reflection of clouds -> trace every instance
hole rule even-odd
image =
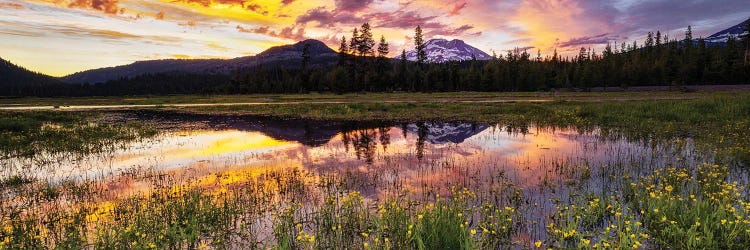
[[[386,186],[391,191],[395,188],[404,191],[418,192],[424,187],[431,189],[452,185],[475,186],[488,189],[500,175],[510,179],[516,185],[528,188],[538,186],[545,182],[562,182],[576,177],[560,169],[584,163],[596,166],[622,157],[622,152],[628,155],[641,153],[645,150],[636,145],[618,141],[601,141],[593,134],[582,134],[568,130],[555,131],[531,129],[526,133],[508,132],[503,129],[488,129],[484,126],[478,134],[461,139],[462,143],[433,144],[423,138],[429,134],[423,133],[421,138],[398,127],[383,128],[351,130],[338,134],[320,146],[306,146],[300,143],[277,140],[262,133],[235,130],[179,132],[167,134],[157,140],[134,145],[131,149],[114,152],[108,157],[93,157],[81,162],[73,162],[50,174],[54,178],[64,178],[68,176],[83,176],[89,178],[106,178],[123,171],[146,168],[169,175],[178,176],[181,180],[198,179],[204,184],[210,182],[213,174],[228,173],[236,181],[241,181],[238,176],[254,176],[260,171],[275,170],[298,167],[319,175],[333,176],[345,183],[346,187],[357,190],[368,196],[379,196]],[[135,189],[127,185],[122,189]],[[420,154],[419,142],[423,142]]]

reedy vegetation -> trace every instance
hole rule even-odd
[[[560,248],[607,249],[671,247],[683,249],[746,249],[750,246],[747,190],[734,181],[725,163],[742,163],[750,149],[747,140],[750,98],[740,97],[677,101],[583,103],[565,102],[534,104],[365,104],[247,107],[244,112],[256,113],[275,112],[281,115],[324,119],[374,119],[389,114],[398,119],[456,119],[503,122],[523,126],[530,124],[572,126],[584,131],[599,127],[603,136],[623,136],[632,140],[660,143],[692,139],[700,146],[718,155],[719,165],[668,167],[643,176],[622,176],[629,185],[614,193],[573,196],[567,201],[558,201],[556,210],[548,215],[547,237],[523,238],[517,233],[531,225],[524,219],[524,212],[529,206],[515,186],[504,180],[490,190],[478,190],[457,186],[449,190],[426,190],[431,194],[418,199],[405,194],[392,194],[378,200],[366,199],[358,192],[346,189],[346,176],[319,176],[298,168],[218,173],[198,179],[181,179],[177,176],[143,170],[123,173],[152,187],[148,193],[119,196],[116,191],[103,189],[107,181],[67,181],[56,183],[20,177],[5,178],[0,188],[3,193],[0,228],[0,248],[14,249],[23,248],[214,248],[236,247],[290,249],[320,249],[332,247],[391,249],[492,249],[518,245],[525,248]],[[52,112],[34,120],[78,121],[82,114]],[[43,130],[41,124],[16,131]],[[33,117],[35,113],[13,114],[20,117]],[[586,166],[584,171],[598,166]]]

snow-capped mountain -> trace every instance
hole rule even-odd
[[[745,25],[750,21],[750,19],[729,28],[716,33],[704,39],[708,43],[726,43],[729,37],[733,37],[738,40],[740,36],[745,33],[744,30]]]
[[[427,55],[427,62],[439,63],[451,61],[460,61],[471,60],[473,55],[478,60],[489,60],[493,58],[486,53],[465,43],[464,41],[456,39],[449,41],[445,39],[431,39],[425,43],[425,51]],[[416,50],[411,50],[406,53],[407,60],[413,61],[417,61],[417,54]],[[400,58],[399,55],[396,59]]]
[[[489,125],[481,124],[474,125],[466,123],[426,123],[422,126],[415,124],[411,124],[407,125],[406,130],[410,133],[419,136],[421,131],[423,133],[424,139],[432,144],[444,144],[449,142],[458,144],[471,137],[489,128]]]

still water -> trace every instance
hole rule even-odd
[[[355,189],[372,198],[381,197],[383,189],[419,194],[425,186],[433,190],[453,185],[469,186],[481,188],[494,178],[501,176],[528,191],[543,186],[575,186],[578,191],[601,192],[621,180],[622,175],[634,175],[667,165],[688,164],[706,159],[696,159],[690,141],[683,140],[678,143],[656,144],[641,140],[628,140],[623,136],[602,135],[599,129],[578,130],[569,128],[512,127],[499,124],[476,124],[455,122],[381,123],[332,122],[259,118],[195,117],[172,117],[157,121],[166,131],[156,138],[121,146],[118,150],[102,154],[73,157],[58,157],[50,156],[46,159],[18,159],[7,162],[2,174],[7,176],[20,175],[49,181],[72,180],[105,180],[132,171],[146,169],[170,174],[186,180],[228,171],[260,172],[277,168],[298,168],[320,175],[344,175],[350,188]],[[124,194],[141,191],[144,187],[135,181],[121,189]]]
[[[529,206],[524,217],[535,225],[525,229],[528,235],[543,235],[546,215],[554,208],[553,200],[566,200],[578,194],[611,194],[620,190],[633,178],[666,166],[689,166],[696,163],[710,161],[708,154],[696,152],[690,140],[680,139],[666,143],[655,143],[642,138],[636,139],[595,128],[582,129],[526,126],[514,127],[501,124],[477,124],[457,122],[373,123],[291,120],[250,117],[178,117],[130,117],[139,120],[150,120],[164,130],[158,137],[118,146],[114,151],[93,155],[50,155],[28,159],[5,160],[0,174],[4,177],[19,176],[52,183],[89,182],[102,189],[100,201],[147,194],[156,188],[154,178],[168,177],[176,185],[201,186],[207,190],[225,188],[272,171],[301,171],[312,186],[300,195],[314,198],[320,179],[337,179],[342,190],[359,191],[366,199],[379,200],[396,195],[420,199],[436,194],[449,195],[451,186],[469,187],[475,191],[491,190],[507,182],[521,192],[522,202]]]

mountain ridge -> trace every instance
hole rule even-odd
[[[750,22],[750,19],[748,19],[738,24],[728,28],[715,33],[710,36],[705,38],[704,40],[709,43],[726,43],[730,37],[737,39],[746,32],[744,30],[745,25]]]
[[[320,60],[320,58],[333,58],[337,56],[336,52],[328,47],[323,42],[312,39],[308,39],[294,44],[275,46],[253,56],[247,56],[228,59],[167,59],[140,61],[125,65],[95,69],[75,73],[60,78],[63,82],[79,84],[82,83],[100,83],[123,78],[129,78],[141,75],[179,71],[180,72],[214,74],[229,74],[237,70],[262,64],[277,64],[282,63],[293,66],[298,64],[305,44],[310,44],[310,54],[319,60],[311,62],[314,64],[326,64],[331,63],[324,60]]]

